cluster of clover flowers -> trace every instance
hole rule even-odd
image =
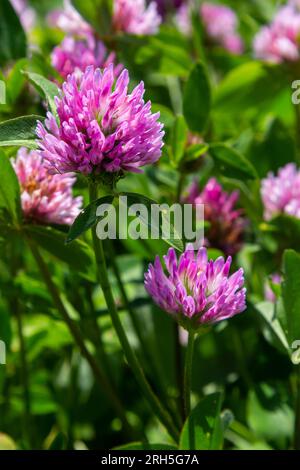
[[[142,82],[128,94],[129,75],[121,64],[114,65],[116,57],[113,53],[108,55],[102,42],[96,39],[92,30],[67,0],[64,11],[55,13],[51,19],[68,34],[62,44],[52,51],[52,62],[65,81],[56,100],[57,117],[47,112],[47,119],[37,127],[38,151],[21,148],[12,163],[20,183],[23,217],[29,223],[71,225],[82,209],[82,197],[73,197],[72,190],[77,174],[85,175],[89,186],[91,202],[97,199],[99,186],[104,179],[115,179],[120,173],[141,172],[142,167],[156,162],[160,159],[164,133],[157,114],[151,113],[151,103],[143,101],[144,87]],[[174,249],[170,249],[162,261],[158,256],[145,274],[145,288],[156,304],[188,332],[184,386],[185,414],[190,411],[190,381],[193,349],[195,337],[214,324],[244,311],[246,307],[246,294],[242,268],[230,275],[231,257],[241,248],[246,221],[241,210],[235,207],[239,196],[238,192],[226,193],[216,179],[211,178],[201,190],[195,181],[180,200],[194,204],[205,204],[205,220],[210,222],[205,245],[219,248],[227,255],[227,259],[208,260],[207,248],[203,247],[196,253],[188,247],[178,258]],[[138,382],[154,411],[174,439],[178,436],[177,425],[170,413],[165,409],[147,381],[141,366],[131,346],[119,317],[110,286],[102,243],[93,228],[93,241],[100,282],[113,323],[128,362]],[[262,182],[261,191],[265,219],[269,220],[278,213],[286,213],[300,218],[299,170],[292,163],[279,170],[278,177],[270,173]],[[80,333],[66,311],[50,274],[36,246],[28,241],[57,308],[61,313],[81,351],[88,361],[95,375],[108,395],[124,426],[129,427],[122,405],[110,382],[86,347]],[[160,23],[155,6],[146,8],[144,1],[117,0],[115,11],[115,29],[137,34],[153,34]],[[211,37],[224,43],[237,25],[228,9],[219,10],[206,9],[207,16],[214,14],[219,31],[211,31]],[[298,2],[290,0],[285,19],[291,9],[298,11]],[[130,21],[122,22],[121,16],[125,5]],[[266,297],[274,302],[274,294],[266,291]],[[284,36],[284,24],[275,30]],[[273,281],[279,283],[280,277],[275,273]],[[293,31],[299,27],[296,19]],[[130,24],[133,30],[127,31]]]
[[[102,71],[91,66],[79,76],[75,73],[69,75],[56,98],[57,118],[48,111],[46,121],[37,124],[38,150],[28,151],[22,147],[12,163],[20,184],[23,215],[27,222],[46,224],[72,224],[82,207],[82,197],[73,197],[72,190],[77,174],[85,175],[90,191],[91,202],[97,199],[99,186],[104,178],[114,178],[121,173],[140,172],[144,165],[152,164],[160,159],[164,133],[158,115],[151,112],[151,103],[143,101],[144,83],[139,84],[128,94],[129,76],[125,68],[115,80],[114,68],[111,64]],[[190,411],[190,381],[193,345],[195,336],[217,322],[228,319],[246,309],[245,299],[246,295],[242,268],[230,275],[231,258],[219,257],[216,261],[208,260],[207,250],[204,246],[196,253],[188,247],[178,258],[174,249],[170,249],[164,258],[164,265],[158,256],[145,274],[145,287],[155,303],[188,331],[189,337],[186,358],[184,397],[186,414]],[[118,314],[109,281],[102,242],[93,227],[93,241],[98,271],[98,276],[112,321],[128,362],[142,390],[149,401],[153,410],[175,440],[178,436],[178,430],[170,413],[165,409],[147,381],[140,364],[130,344]],[[220,225],[226,231],[235,226],[238,234],[241,230],[241,213],[233,208],[237,197],[236,192],[228,196],[215,180],[210,180],[202,192],[196,194],[195,188],[189,191],[189,198],[194,197],[209,204],[213,220],[218,213]],[[106,388],[111,397],[110,385],[89,353],[75,325],[68,316],[47,267],[35,246],[31,244],[32,251],[55,303],[96,375],[106,383]],[[118,397],[114,400],[116,411],[122,413]],[[237,244],[232,244],[229,251],[233,251]],[[123,423],[127,419],[123,414]]]
[[[92,28],[79,14],[68,0],[64,0],[64,9],[52,11],[48,18],[50,25],[63,31],[66,35],[62,42],[53,49],[51,56],[52,65],[65,80],[70,72],[80,74],[89,64],[102,69],[111,63],[116,64],[116,53],[112,52],[108,53],[105,45],[97,36]],[[191,13],[196,10],[204,26],[207,42],[221,47],[232,54],[241,54],[243,50],[243,43],[238,31],[238,19],[234,11],[228,7],[207,2],[202,3],[200,9],[195,6],[193,1],[174,1],[173,7],[175,11],[173,21],[181,33],[188,36],[192,33]],[[158,0],[152,1],[147,4],[145,0],[114,0],[113,5],[112,30],[116,34],[124,33],[135,35],[152,35],[158,32],[159,27],[166,17],[167,10],[172,10],[172,6]],[[122,64],[117,64],[114,69],[116,77],[122,68]],[[19,5],[20,16],[25,24],[28,15],[23,14]],[[16,4],[21,0],[11,0]]]
[[[23,216],[27,223],[71,225],[81,211],[83,200],[82,196],[74,197],[72,191],[78,173],[86,176],[91,202],[97,199],[99,186],[103,180],[114,179],[129,172],[141,172],[142,167],[156,162],[160,159],[164,133],[157,114],[151,113],[151,104],[143,101],[144,87],[142,82],[128,94],[129,75],[122,65],[116,62],[116,54],[108,51],[90,26],[73,7],[69,0],[64,0],[63,10],[52,12],[48,22],[63,31],[66,35],[61,44],[52,51],[51,62],[64,81],[59,95],[56,99],[57,117],[49,112],[44,123],[39,123],[37,128],[38,150],[29,151],[22,147],[12,163],[20,184]],[[241,249],[246,223],[242,209],[237,209],[238,192],[227,193],[215,178],[211,178],[201,189],[196,180],[181,196],[181,202],[205,205],[205,218],[209,223],[204,246],[196,253],[188,247],[179,257],[172,247],[162,261],[158,256],[145,274],[145,288],[156,304],[188,332],[184,380],[185,415],[190,412],[190,386],[194,340],[214,324],[243,312],[246,307],[246,293],[242,268],[230,274],[231,256]],[[269,62],[293,62],[299,60],[300,0],[289,0],[286,6],[280,7],[272,22],[257,33],[253,43],[254,56]],[[178,437],[178,424],[168,409],[164,407],[148,382],[140,363],[131,347],[117,311],[109,280],[103,246],[93,227],[93,241],[99,280],[113,324],[129,364],[140,387],[155,413],[175,441]],[[271,173],[262,181],[261,192],[265,221],[281,213],[300,218],[300,172],[294,164],[288,164],[275,175]],[[34,243],[28,238],[29,244],[54,303],[68,326],[82,354],[88,361],[96,379],[107,394],[125,429],[132,432],[119,397],[110,381],[88,349],[77,326],[69,316],[47,266]],[[164,18],[163,0],[146,4],[145,0],[114,0],[113,27],[114,33],[141,34],[155,34]],[[243,43],[238,33],[238,20],[234,12],[226,6],[203,2],[197,11],[203,23],[208,42],[222,47],[233,54],[242,54]],[[177,10],[173,20],[183,34],[190,35],[192,30],[191,14],[195,8],[193,0],[182,2],[173,0]],[[26,0],[11,0],[26,31],[30,30],[34,23],[34,12],[28,6]],[[209,261],[206,246],[218,247],[227,257]],[[273,290],[266,284],[265,298],[273,302],[277,299]],[[271,278],[273,284],[280,283],[282,277],[275,272]],[[121,283],[120,291],[127,306],[125,290]]]
[[[124,33],[136,35],[151,35],[156,33],[170,10],[176,11],[173,16],[173,22],[183,35],[189,36],[192,32],[192,14],[197,13],[202,22],[207,42],[223,48],[232,54],[241,54],[244,49],[243,41],[238,31],[239,23],[236,13],[230,7],[210,2],[201,2],[200,8],[195,0],[175,0],[168,2],[161,0],[153,0],[148,4],[143,0],[114,0],[112,24],[114,33]],[[74,8],[69,0],[64,0],[64,9],[53,11],[49,16],[49,24],[62,30],[66,35],[62,43],[53,50],[51,57],[53,65],[64,79],[68,73],[85,69],[86,65],[93,65],[102,68],[110,63],[115,61],[116,57],[114,53],[107,54],[106,47],[95,35],[93,29],[80,15]],[[300,5],[299,0],[288,0],[286,4],[279,7],[270,24],[262,27],[254,37],[252,48],[254,57],[273,63],[292,62],[299,60]],[[26,0],[10,0],[17,12],[25,30],[29,31],[34,27],[35,19],[35,13],[27,4]],[[122,66],[118,66],[115,70],[117,74]]]

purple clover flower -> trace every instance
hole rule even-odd
[[[255,57],[272,63],[280,63],[284,61],[296,61],[300,59],[299,48],[300,20],[300,4],[298,0],[290,0],[287,5],[280,7],[273,20],[269,25],[262,27],[255,37],[254,40],[253,45]]]
[[[161,23],[162,19],[157,10],[157,4],[153,1],[147,5],[145,0],[114,0],[113,5],[113,27],[116,32],[121,32],[138,35],[151,35],[156,33]],[[70,0],[64,0],[64,8],[61,10],[54,10],[48,17],[48,21],[50,25],[55,26],[69,34],[91,34],[92,28],[82,17],[72,5]]]
[[[190,36],[192,33],[191,11],[190,5],[187,3],[183,3],[176,11],[174,20],[176,25],[181,33],[186,36]]]
[[[85,21],[79,13],[73,6],[70,0],[64,0],[62,9],[52,11],[48,16],[48,22],[50,26],[55,27],[63,31],[68,34],[81,36],[91,34],[93,33],[92,27]]]
[[[123,32],[138,35],[151,35],[157,32],[161,23],[162,19],[157,10],[157,6],[155,2],[151,1],[147,7],[145,0],[114,0],[113,22],[114,30],[118,32]]]
[[[41,156],[35,151],[29,151],[24,148],[20,148],[15,159],[11,160],[20,184],[22,209],[24,217],[27,221],[32,221],[47,224],[63,224],[70,225],[80,212],[82,204],[82,197],[73,198],[72,194],[72,187],[75,182],[75,178],[73,174],[55,175],[50,175],[43,164]]]
[[[154,265],[150,264],[145,277],[145,288],[158,306],[172,316],[182,326],[186,329],[198,329],[232,317],[246,309],[246,289],[244,285],[243,269],[241,268],[230,276],[231,256],[226,261],[221,256],[215,261],[207,259],[207,249],[203,247],[196,253],[188,247],[178,260],[174,249],[170,248],[164,259],[166,270],[166,274],[158,255],[155,260]]]
[[[186,196],[184,197],[183,202],[194,204],[203,204],[205,220],[211,224],[206,232],[206,243],[210,246],[221,249],[227,255],[232,255],[240,250],[242,243],[244,230],[247,222],[242,216],[242,211],[235,207],[239,197],[239,191],[234,191],[228,194],[217,181],[215,178],[211,178],[200,192],[196,180],[189,188]]]
[[[61,94],[56,100],[59,123],[49,111],[44,125],[39,122],[37,128],[39,151],[49,169],[55,173],[61,173],[73,171],[82,173],[86,175],[106,173],[141,172],[140,167],[157,161],[161,157],[162,139],[163,135],[162,124],[158,122],[159,113],[151,114],[151,102],[143,103],[144,89],[143,82],[136,86],[130,95],[128,92],[129,76],[126,68],[122,71],[114,87],[115,76],[114,69],[112,65],[102,71],[89,66],[78,79],[73,73],[62,86]]]
[[[265,220],[269,220],[278,215],[285,214],[300,218],[300,173],[295,164],[290,163],[279,169],[277,177],[271,171],[267,176],[267,178],[263,179],[261,183],[261,194],[264,207],[264,216]]]
[[[200,7],[200,14],[206,30],[208,37],[228,51],[234,54],[241,54],[243,51],[243,43],[241,38],[237,31],[238,23],[238,19],[234,11],[227,6],[214,4],[207,2],[203,2]]]
[[[227,6],[205,2],[201,4],[199,13],[204,26],[207,38],[213,43],[222,47],[229,52],[233,54],[241,54],[243,51],[243,42],[237,31],[238,25],[238,19],[234,11]],[[191,35],[192,30],[191,13],[194,7],[193,2],[189,2],[182,3],[175,14],[175,22],[178,28],[183,34],[187,36]]]
[[[100,41],[95,39],[93,35],[89,34],[79,39],[72,36],[65,37],[61,44],[53,49],[51,56],[52,65],[60,74],[65,79],[67,79],[68,75],[74,73],[79,77],[80,74],[85,71],[87,66],[91,65],[102,69],[115,62],[115,52],[108,54],[105,45]],[[124,67],[119,63],[114,69],[116,78]]]

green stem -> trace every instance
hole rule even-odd
[[[30,441],[31,431],[31,418],[30,420],[31,407],[29,387],[28,371],[28,367],[26,355],[26,350],[22,318],[18,303],[17,301],[15,310],[17,323],[17,328],[20,347],[21,373],[21,380],[23,389],[24,411],[24,438],[28,435]]]
[[[125,288],[122,281],[120,272],[117,263],[115,259],[114,251],[110,240],[108,240],[109,243],[107,244],[109,253],[110,261],[114,275],[116,279],[119,291],[121,295],[122,301],[124,307],[127,311],[129,315],[134,329],[137,337],[144,351],[144,354],[147,358],[147,350],[143,347],[144,343],[144,340],[141,328],[138,322],[138,320],[134,311],[131,307]]]
[[[129,433],[131,436],[133,433],[130,424],[129,424],[121,402],[111,384],[93,356],[87,348],[79,330],[76,324],[69,315],[62,301],[57,288],[53,281],[47,265],[44,261],[35,243],[29,238],[27,239],[29,246],[38,266],[44,281],[53,300],[53,302],[68,327],[70,332],[74,339],[83,357],[87,360],[100,387],[106,394],[118,416],[119,416],[123,424],[125,432]]]
[[[96,349],[96,353],[98,361],[102,364],[103,371],[112,384],[114,383],[113,378],[111,371],[110,362],[105,350],[102,337],[104,336],[97,320],[97,317],[92,299],[92,292],[88,287],[86,290],[86,296],[88,300],[90,313],[87,318],[89,322],[88,333],[88,337],[94,345]]]
[[[233,346],[235,350],[236,356],[236,361],[239,373],[247,389],[253,389],[253,383],[250,374],[248,370],[245,352],[243,343],[241,339],[241,336],[236,327],[232,327],[232,340]]]
[[[192,368],[193,354],[194,348],[195,334],[192,330],[191,332],[189,332],[187,349],[186,350],[185,366],[184,373],[184,401],[185,415],[186,419],[189,416],[191,408],[191,386]]]
[[[164,409],[159,400],[151,388],[146,378],[138,360],[134,352],[131,347],[119,317],[118,312],[113,297],[109,280],[108,275],[102,240],[97,237],[96,226],[92,227],[92,233],[94,249],[98,272],[98,277],[112,321],[113,325],[118,337],[127,361],[135,376],[136,380],[148,401],[154,412],[167,429],[171,437],[177,442],[179,435],[171,417],[168,412]],[[91,183],[89,187],[90,191],[90,202],[96,200],[98,192],[96,183]]]
[[[296,375],[296,395],[295,412],[295,416],[294,435],[294,449],[296,450],[300,450],[300,365],[297,366]]]
[[[185,414],[184,399],[183,375],[182,366],[182,352],[181,345],[179,339],[180,331],[180,327],[176,322],[174,325],[174,338],[175,356],[174,354],[175,362],[175,369],[177,385],[179,393],[179,406],[180,414],[183,419]],[[176,198],[175,202],[180,203],[185,180],[185,174],[182,170],[179,174],[176,191]]]
[[[179,393],[179,397],[177,401],[177,405],[179,409],[179,414],[182,421],[185,415],[184,398],[183,377],[182,356],[181,345],[179,339],[179,331],[180,327],[175,321],[173,327],[174,344],[175,374],[176,383]]]

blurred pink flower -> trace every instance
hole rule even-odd
[[[204,204],[204,209],[205,221],[209,222],[210,226],[206,231],[206,241],[209,246],[220,249],[227,255],[235,253],[241,249],[244,230],[247,222],[242,216],[242,210],[235,208],[237,202],[239,197],[239,192],[235,191],[228,193],[222,189],[222,187],[215,178],[211,178],[200,192],[196,181],[188,188],[187,193],[184,197],[183,201],[192,204]]]
[[[300,18],[300,11],[295,1],[290,1],[287,5],[280,8],[274,18],[270,25],[262,27],[255,37],[253,43],[254,53],[256,58],[275,63],[280,63],[284,61],[296,61],[300,59],[299,52]]]
[[[225,49],[234,54],[241,54],[243,51],[243,43],[239,34],[237,33],[238,21],[237,17],[233,10],[226,6],[205,2],[200,5],[200,12],[208,37]]]
[[[158,30],[162,20],[157,10],[157,6],[155,2],[151,1],[147,7],[146,0],[114,0],[113,24],[115,31],[118,31],[138,35],[150,35],[155,34]]]
[[[80,172],[84,174],[115,173],[126,171],[141,172],[140,167],[157,161],[161,157],[162,139],[163,135],[162,126],[158,121],[159,113],[151,114],[151,102],[143,103],[144,87],[142,82],[133,89],[132,94],[128,94],[129,75],[125,68],[122,72],[114,85],[115,77],[114,69],[112,65],[102,71],[89,66],[78,80],[74,74],[69,75],[56,102],[59,124],[54,116],[48,112],[45,126],[38,122],[37,133],[39,140],[40,153],[51,171],[60,173],[72,171]]]
[[[51,56],[51,61],[53,66],[65,80],[68,75],[74,72],[78,76],[83,72],[84,72],[87,66],[92,65],[95,67],[104,68],[110,64],[115,62],[115,52],[108,54],[105,46],[101,41],[97,40],[90,34],[84,38],[78,39],[72,36],[65,37],[61,44],[53,49]],[[118,76],[123,67],[121,64],[114,67],[115,76]]]
[[[191,16],[190,7],[188,3],[183,3],[177,10],[175,14],[175,23],[180,31],[186,36],[190,36],[192,32]]]
[[[279,285],[280,285],[282,280],[282,276],[278,273],[275,273],[271,275],[269,280],[266,281],[264,287],[264,292],[265,300],[269,301],[270,302],[275,303],[277,299],[276,300],[276,296],[270,285],[270,281],[272,284]]]
[[[75,177],[71,174],[64,174],[50,175],[44,165],[41,156],[35,151],[29,151],[24,148],[20,148],[15,159],[11,160],[20,184],[22,210],[26,220],[47,224],[72,224],[74,220],[80,212],[82,204],[82,197],[73,198],[72,194],[72,187],[75,182]]]
[[[51,12],[48,16],[48,22],[52,27],[56,27],[68,34],[75,35],[84,36],[93,32],[91,27],[82,17],[79,13],[72,5],[70,0],[64,0],[63,9],[59,10],[55,10]]]
[[[276,177],[271,171],[261,183],[261,194],[264,207],[264,216],[265,220],[269,220],[278,215],[284,213],[295,217],[300,218],[300,173],[295,164],[290,163],[278,170],[278,174]]]
[[[202,247],[197,253],[187,248],[178,261],[174,248],[169,249],[168,253],[164,258],[166,269],[165,273],[158,255],[155,260],[154,265],[150,264],[145,277],[145,289],[162,310],[168,313],[186,329],[198,329],[232,317],[246,309],[246,291],[244,287],[244,279],[242,267],[229,277],[231,262],[230,256],[226,261],[221,256],[215,261],[208,261],[206,248]]]
[[[29,6],[27,0],[9,0],[17,14],[24,29],[24,30],[28,32],[33,29],[34,26],[36,21],[36,14],[34,10],[34,9]]]

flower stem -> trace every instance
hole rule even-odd
[[[98,277],[106,302],[109,313],[110,313],[113,325],[118,337],[127,361],[135,376],[136,380],[148,401],[153,411],[164,425],[173,439],[177,441],[179,436],[178,432],[169,413],[164,409],[159,400],[151,388],[146,378],[138,360],[134,352],[131,347],[119,317],[112,293],[109,281],[102,240],[97,237],[96,230],[96,225],[92,229],[92,233],[94,249],[98,272]],[[90,202],[91,202],[97,199],[97,183],[91,183],[89,187],[90,191]]]
[[[17,328],[19,340],[20,348],[21,372],[21,380],[23,389],[24,411],[24,436],[28,435],[30,441],[31,435],[31,405],[29,388],[28,369],[28,365],[26,355],[26,350],[24,334],[23,327],[23,323],[18,301],[16,303],[15,309],[17,324]]]
[[[155,361],[152,361],[151,355],[148,351],[146,343],[134,309],[131,306],[124,286],[122,280],[120,271],[116,261],[112,243],[110,239],[107,244],[109,257],[113,272],[117,282],[119,291],[121,295],[124,308],[127,310],[137,337],[140,343],[140,347],[148,368],[159,375]],[[168,408],[169,412],[174,412],[174,418],[179,426],[181,426],[181,417],[174,402],[173,410],[167,402],[168,396],[165,389],[165,385],[159,379],[156,384],[157,389],[163,396],[164,405]],[[177,359],[176,364],[179,372],[180,382],[179,381],[180,387],[182,383],[181,368],[178,364],[181,364],[181,354],[179,340],[174,347],[179,346],[179,352],[177,347],[176,354]],[[175,324],[177,332],[178,337],[178,326]]]
[[[184,399],[183,376],[183,360],[181,346],[179,338],[180,332],[180,326],[174,321],[173,331],[174,341],[174,361],[175,375],[176,385],[178,389],[178,393],[179,395],[177,401],[177,405],[181,422],[184,420],[185,412]]]
[[[294,435],[294,449],[296,450],[300,450],[300,365],[297,366],[296,375],[296,395],[295,412],[295,416]]]
[[[99,384],[101,389],[105,392],[113,407],[123,424],[125,433],[134,434],[128,421],[123,406],[111,384],[93,356],[88,350],[82,337],[79,329],[76,324],[69,315],[62,301],[57,288],[53,281],[47,265],[44,261],[35,243],[28,237],[27,240],[33,256],[41,273],[43,279],[52,298],[53,302],[66,324],[82,355],[88,362],[93,372],[95,378]]]
[[[148,361],[147,351],[143,348],[144,344],[144,340],[141,328],[138,322],[138,320],[133,309],[131,308],[125,288],[123,284],[121,276],[115,257],[114,251],[110,240],[107,241],[109,242],[107,245],[111,264],[113,272],[117,282],[119,291],[121,295],[124,308],[126,309],[129,315],[134,329],[137,337],[144,351],[143,352]]]
[[[189,416],[191,408],[191,385],[192,369],[193,353],[194,349],[195,333],[190,330],[188,338],[188,343],[186,351],[185,365],[184,374],[184,397],[185,419]]]
[[[180,342],[180,326],[176,323],[174,323],[174,344],[175,352],[174,356],[175,362],[175,368],[176,380],[179,393],[179,398],[178,402],[181,419],[184,419],[185,412],[184,399],[183,376],[183,365],[182,350]],[[175,200],[176,203],[180,203],[183,189],[185,181],[185,176],[184,172],[179,172]]]

